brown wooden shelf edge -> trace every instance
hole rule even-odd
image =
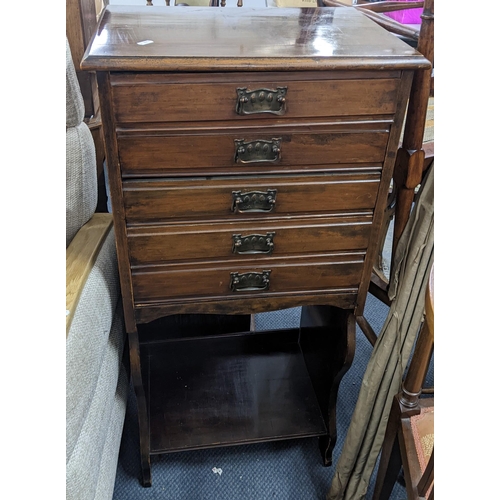
[[[232,299],[227,298],[223,301],[196,298],[189,301],[180,298],[177,303],[163,304],[135,304],[135,318],[138,324],[150,322],[163,316],[174,314],[251,314],[267,312],[283,309],[302,306],[325,305],[338,307],[344,309],[354,309],[358,290],[351,289],[332,293],[320,294],[311,296],[299,291],[296,296],[280,297],[279,304],[275,304],[272,297],[258,298],[239,297]]]

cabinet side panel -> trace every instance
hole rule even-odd
[[[363,314],[366,298],[377,251],[384,214],[387,205],[390,182],[392,178],[405,114],[414,71],[403,71],[398,96],[397,111],[394,117],[394,122],[391,128],[384,162],[382,172],[374,215],[369,247],[366,256],[365,264],[359,289],[358,300],[357,306],[355,310],[355,315],[358,316]]]
[[[136,330],[136,323],[134,317],[132,288],[126,227],[121,178],[121,174],[115,130],[115,122],[111,106],[112,98],[111,94],[112,90],[109,81],[109,72],[98,72],[97,75],[106,153],[106,162],[108,171],[109,185],[114,223],[118,262],[126,328],[129,333]]]

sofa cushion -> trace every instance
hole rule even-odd
[[[121,306],[118,306],[107,344],[103,350],[104,354],[92,398],[82,426],[73,449],[67,460],[66,467],[66,500],[88,500],[95,499],[102,461],[105,454],[117,454],[112,460],[117,461],[119,446],[113,449],[106,449],[106,443],[110,441],[115,442],[120,438],[122,429],[117,425],[121,419],[122,411],[126,406],[126,392],[121,387],[117,394],[118,383],[123,366],[121,362],[124,341],[123,330],[123,318]],[[107,470],[101,472],[116,474],[116,469],[111,471]],[[110,433],[118,432],[118,437]]]
[[[66,127],[73,127],[78,125],[83,121],[85,112],[84,103],[72,58],[69,44],[66,38]]]
[[[114,229],[112,228],[103,244],[94,266],[90,272],[76,308],[66,342],[66,449],[68,461],[73,452],[90,408],[97,389],[99,377],[103,368],[103,362],[107,345],[111,342],[116,342],[110,336],[114,312],[117,306],[119,294],[119,285],[114,236]],[[119,354],[114,353],[117,357],[115,363],[117,367],[120,361]],[[120,335],[122,343],[124,334],[122,329]]]
[[[103,451],[99,468],[99,473],[94,500],[108,500],[113,497],[118,461],[120,447],[126,411],[129,386],[125,368],[122,366],[119,377],[117,389],[114,400],[113,410],[108,429],[106,440]]]
[[[66,129],[66,248],[76,233],[93,215],[97,206],[97,177],[95,147],[91,133],[87,125],[83,122],[77,126]]]

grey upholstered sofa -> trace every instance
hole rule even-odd
[[[112,217],[108,214],[94,213],[97,205],[97,180],[94,142],[87,126],[83,121],[84,105],[68,45],[66,40],[66,228],[67,262],[66,313],[67,323],[66,358],[66,499],[71,500],[112,499],[126,406],[128,383],[126,371],[122,362],[124,335]]]

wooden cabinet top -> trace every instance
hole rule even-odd
[[[354,69],[405,69],[430,68],[430,63],[418,52],[352,8],[275,8],[255,9],[245,8],[120,6],[108,6],[101,17],[92,41],[84,55],[81,65],[83,70],[156,71],[252,71]]]

